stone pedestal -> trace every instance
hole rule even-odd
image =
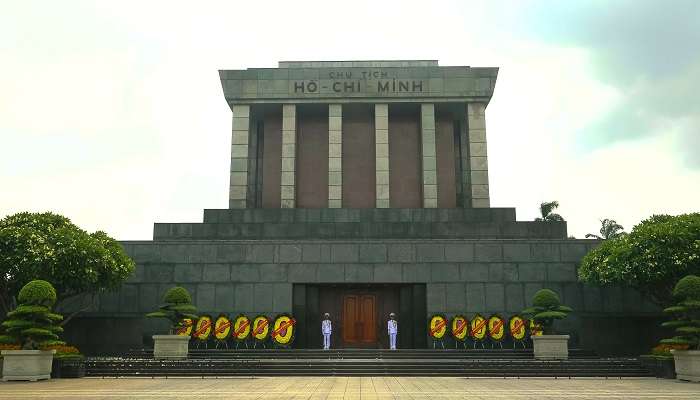
[[[174,335],[153,335],[154,343],[154,359],[186,359],[188,355],[188,346],[190,338],[189,336]]]
[[[1,353],[3,358],[2,381],[19,380],[23,380],[34,381],[46,379],[50,379],[53,357],[55,350],[3,350]]]
[[[695,382],[700,382],[700,350],[670,350],[674,357],[675,364],[675,368],[677,379]]]
[[[540,336],[531,336],[533,343],[534,357],[537,359],[547,359],[551,360],[556,359],[568,359],[568,343],[569,335],[542,335]]]

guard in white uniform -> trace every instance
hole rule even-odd
[[[390,349],[392,350],[396,350],[396,338],[398,330],[397,323],[395,319],[395,315],[392,311],[389,316],[388,325],[388,332],[390,344]]]
[[[323,337],[323,349],[327,351],[330,347],[331,341],[332,326],[329,313],[324,313],[324,319],[321,325],[321,330]]]

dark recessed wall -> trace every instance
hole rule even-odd
[[[343,105],[342,148],[343,155],[342,160],[342,168],[343,184],[342,195],[344,208],[375,208],[376,184],[375,168],[376,164],[375,153],[375,137],[374,114],[372,105],[366,104],[348,105]]]
[[[421,161],[421,153],[420,110],[419,105],[408,105],[398,104],[389,106],[389,158],[390,180],[390,208],[422,208]]]
[[[297,106],[297,158],[296,163],[297,173],[296,177],[297,181],[297,208],[328,208],[328,105],[309,106]]]
[[[436,116],[436,144],[437,166],[438,196],[438,208],[455,208],[457,204],[456,199],[455,168],[455,151],[454,125],[452,113],[438,112]]]
[[[262,167],[262,208],[280,208],[281,163],[282,127],[282,112],[281,107],[268,108],[264,110],[263,123],[263,139],[262,144],[263,148],[262,152],[263,156]]]

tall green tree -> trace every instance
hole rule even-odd
[[[0,308],[4,315],[14,307],[19,290],[30,281],[39,279],[51,282],[56,290],[59,307],[77,296],[81,296],[93,300],[98,293],[117,288],[134,270],[135,266],[118,242],[103,232],[88,233],[75,225],[67,218],[53,213],[33,213],[23,212],[6,217],[0,221]],[[65,323],[82,310],[78,310],[65,319]],[[90,307],[92,302],[88,301],[82,309]]]
[[[629,234],[619,236],[613,239],[603,241],[601,245],[590,252],[583,258],[578,272],[580,280],[587,283],[601,285],[621,284],[633,287],[652,302],[663,307],[672,304],[674,287],[677,281],[687,275],[700,275],[700,212],[675,216],[663,215],[655,215],[634,226]]]
[[[559,214],[552,212],[559,207],[558,201],[552,201],[550,202],[544,202],[540,204],[540,209],[541,217],[535,218],[535,221],[564,221],[563,217]]]
[[[623,226],[619,225],[615,220],[608,219],[604,219],[599,222],[601,222],[600,235],[592,234],[586,234],[585,237],[588,238],[593,238],[601,240],[613,239],[625,234]]]

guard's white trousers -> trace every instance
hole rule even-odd
[[[323,343],[324,349],[328,349],[330,348],[331,340],[331,333],[324,333],[323,336]]]
[[[389,334],[390,344],[390,349],[395,350],[396,348],[396,338],[397,334],[395,333],[391,333]]]

